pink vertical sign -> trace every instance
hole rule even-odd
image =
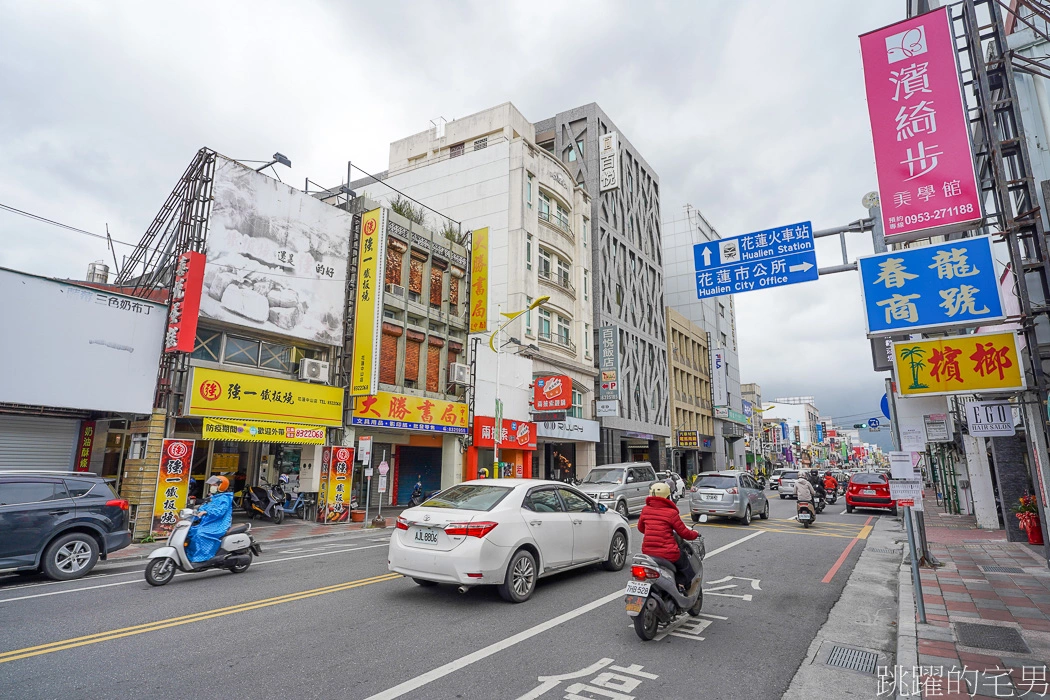
[[[958,230],[983,219],[975,171],[968,122],[964,105],[947,7],[933,11],[860,36],[865,85],[874,147],[882,218],[886,239],[913,239],[937,234],[930,229],[949,227]]]

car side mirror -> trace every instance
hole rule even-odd
[[[608,511],[607,507],[603,504],[598,503],[600,504],[597,504],[598,512],[603,514],[607,512]]]

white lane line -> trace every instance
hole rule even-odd
[[[33,587],[50,586],[70,583],[70,581],[48,581],[42,582],[5,586],[0,588],[0,592],[5,592]],[[85,580],[90,579],[92,580],[106,577],[123,576],[139,573],[142,571],[130,571],[132,572],[111,573],[107,574],[103,573],[97,574],[92,574],[86,577]]]
[[[425,673],[382,692],[370,696],[365,700],[393,700],[429,684],[441,678],[522,642],[611,602],[623,598],[623,589],[617,591],[556,617],[541,623]],[[706,554],[705,561],[711,557],[763,534],[764,530],[757,530],[751,534],[711,551]]]
[[[118,586],[141,582],[139,578],[129,581],[110,583],[51,592],[1,599],[0,604],[18,601],[52,596]],[[387,545],[373,545],[341,550],[336,550],[268,560],[252,562],[256,566],[306,558],[347,552],[351,552],[381,547]],[[190,575],[187,573],[181,573],[177,576]],[[212,569],[211,571],[222,571],[219,569]]]

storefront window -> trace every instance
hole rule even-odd
[[[130,459],[140,459],[144,458],[145,454],[148,436],[145,434],[137,434],[131,436],[130,447],[128,457]]]
[[[263,342],[261,348],[260,367],[279,371],[289,373],[293,372],[292,363],[292,347],[285,345],[273,344]]]
[[[259,366],[259,361],[260,341],[247,339],[234,336],[227,336],[224,357],[224,362],[228,363],[255,366]]]

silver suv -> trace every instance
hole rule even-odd
[[[628,462],[600,466],[593,468],[579,485],[578,488],[608,508],[617,510],[625,519],[631,514],[640,513],[645,504],[652,483],[657,481],[657,476],[651,464],[647,462]]]

